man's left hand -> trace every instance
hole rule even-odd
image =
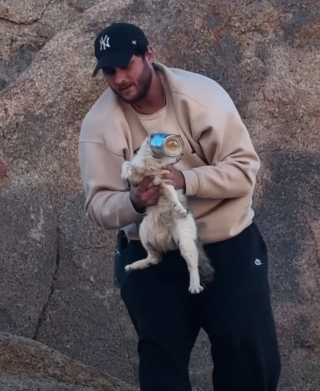
[[[176,170],[173,166],[169,165],[165,169],[169,171],[169,173],[166,173],[161,176],[163,180],[164,180],[169,184],[170,184],[177,190],[183,190],[185,193],[185,180],[184,176],[181,171]]]

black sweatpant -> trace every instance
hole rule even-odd
[[[214,367],[212,376],[214,391],[276,391],[280,373],[280,361],[273,315],[269,297],[267,249],[256,225],[254,223],[236,237],[217,243],[205,245],[205,250],[211,260],[216,272],[214,281],[201,293],[192,295],[188,292],[189,276],[186,263],[178,251],[168,252],[161,263],[143,270],[134,271],[128,274],[123,271],[125,265],[145,257],[146,253],[139,241],[130,242],[121,259],[121,270],[118,276],[121,286],[121,294],[139,338],[138,349],[140,362],[139,373],[141,391],[191,391],[188,370],[190,354],[201,327],[209,336]]]

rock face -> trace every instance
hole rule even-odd
[[[38,342],[21,337],[14,336],[7,333],[0,333],[0,366],[1,370],[0,387],[1,391],[12,391],[23,390],[34,391],[38,390],[45,391],[132,391],[137,391],[137,389],[120,381],[98,371],[72,359]]]
[[[38,1],[34,0],[0,0],[0,91],[6,87],[20,75],[30,65],[38,51],[58,32],[63,29],[78,18],[86,9],[95,4],[96,0],[63,0],[61,1],[47,0]]]
[[[319,153],[320,143],[320,9],[316,0],[295,2],[290,0],[250,1],[205,0],[199,3],[189,0],[156,1],[124,0],[113,2],[105,0],[98,3],[83,0],[83,12],[72,13],[62,22],[59,16],[48,16],[44,25],[52,26],[50,32],[34,51],[27,45],[25,50],[30,59],[17,72],[9,65],[20,48],[2,45],[3,55],[8,71],[4,77],[6,88],[2,91],[0,117],[0,156],[6,162],[8,179],[0,194],[0,330],[39,340],[73,358],[101,369],[132,384],[137,385],[137,368],[136,337],[117,290],[113,285],[113,254],[115,233],[103,232],[88,222],[84,215],[84,200],[78,162],[78,137],[83,117],[105,88],[105,82],[100,78],[93,80],[90,76],[94,66],[93,41],[97,32],[115,19],[138,23],[147,33],[160,60],[168,65],[202,73],[217,80],[232,96],[248,128],[262,162],[255,198],[256,219],[269,247],[271,287],[283,364],[280,391],[320,390],[319,372],[320,368],[320,190],[319,184],[320,161]],[[32,28],[57,7],[65,7],[72,2],[32,2],[23,12],[19,2],[0,2],[2,29],[15,29],[17,39],[24,41],[27,29]],[[197,390],[210,390],[211,363],[207,338],[201,333],[193,354],[190,369],[192,382]]]

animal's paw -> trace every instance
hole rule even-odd
[[[151,264],[156,263],[151,259],[147,257],[147,258],[134,262],[133,263],[126,266],[125,265],[125,270],[128,272],[130,272],[134,270],[144,269],[150,266]]]
[[[197,294],[203,291],[204,288],[199,284],[193,284],[191,283],[189,287],[189,291],[193,294]]]
[[[204,288],[201,286],[200,282],[200,278],[199,274],[195,271],[191,271],[190,274],[190,280],[189,291],[193,294],[199,293],[203,291]]]
[[[121,178],[125,180],[129,179],[132,175],[133,174],[132,167],[130,162],[127,161],[123,163],[122,167]]]
[[[163,181],[162,181],[160,177],[155,177],[153,181],[153,185],[156,186],[160,185]]]
[[[170,174],[170,171],[166,169],[163,169],[159,171],[158,174],[159,175],[161,176],[165,174]]]
[[[127,265],[125,266],[125,270],[128,274],[129,273],[133,270],[135,270],[131,268],[131,265]]]
[[[173,209],[180,215],[184,217],[186,217],[188,213],[188,212],[182,205],[175,203],[173,205]]]

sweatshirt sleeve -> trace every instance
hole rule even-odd
[[[195,139],[199,142],[209,165],[190,169],[182,172],[185,178],[186,186],[186,195],[204,198],[212,198],[223,199],[241,197],[252,192],[256,182],[256,176],[260,167],[260,159],[255,151],[248,132],[234,104],[228,94],[224,92],[222,99],[212,105],[212,107],[205,107],[198,111],[193,120],[193,131]]]
[[[85,204],[86,213],[90,220],[98,226],[107,230],[112,229],[120,229],[141,219],[142,215],[135,210],[132,204],[127,187],[126,182],[121,179],[121,169],[124,158],[109,151],[104,143],[81,141],[79,143],[79,152],[80,168],[86,197]]]

